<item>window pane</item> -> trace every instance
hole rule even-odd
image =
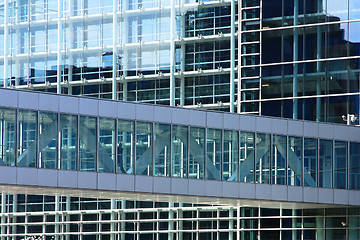
[[[351,189],[360,190],[360,160],[359,162],[360,156],[360,143],[350,143],[350,155],[349,174],[349,189]]]
[[[118,144],[117,149],[118,153],[117,166],[117,172],[119,173],[123,173],[132,174],[134,173],[133,168],[134,167],[133,163],[134,159],[133,155],[134,151],[134,121],[118,120]]]
[[[77,158],[78,136],[78,116],[62,114],[60,116],[60,168],[68,170],[77,170]]]
[[[86,116],[80,116],[80,132],[79,130],[80,146],[79,150],[80,156],[80,164],[79,169],[82,171],[96,171],[96,154],[97,156],[96,150],[97,146],[96,129],[97,125],[96,120],[98,120],[94,117]]]
[[[298,186],[302,186],[302,138],[298,137],[289,137],[289,143],[288,152],[289,150],[288,157],[288,185]]]
[[[253,183],[254,181],[255,165],[254,167],[255,160],[254,141],[255,138],[254,133],[240,132],[240,181],[242,182],[246,182]]]
[[[189,160],[189,178],[200,179],[204,179],[204,174],[205,152],[204,144],[205,134],[205,129],[202,128],[190,127],[190,134],[189,151],[190,155]]]
[[[15,161],[16,131],[16,112],[15,110],[7,109],[0,109],[1,124],[0,132],[2,141],[0,143],[0,165],[14,166],[15,165]]]
[[[304,141],[304,186],[315,187],[317,187],[317,183],[318,161],[317,152],[318,154],[317,139],[311,139],[305,138]]]
[[[153,154],[152,147],[152,123],[138,122],[137,121],[136,128],[136,174],[139,175],[152,175],[152,152]]]
[[[224,133],[223,162],[223,180],[228,181],[238,181],[239,169],[238,165],[239,151],[239,134],[237,131],[233,131],[225,130]]]
[[[275,136],[277,135],[273,136],[273,150],[272,165],[273,163],[272,172],[272,182],[273,184],[277,184],[286,185],[286,166],[287,146],[287,140],[286,136]]]
[[[170,166],[170,125],[164,124],[160,124],[156,123],[154,126],[154,176],[169,176]]]
[[[188,160],[187,162],[188,156],[188,127],[184,126],[179,126],[173,125],[172,130],[172,135],[173,133],[172,140],[172,177],[176,177],[187,178],[187,170]]]
[[[270,182],[270,171],[271,153],[270,134],[257,134],[256,137],[256,182],[259,183],[265,183],[269,184]]]
[[[347,142],[345,142],[335,141],[335,158],[334,165],[335,163],[334,170],[334,188],[345,189],[347,188],[347,166],[348,160],[347,156],[348,152]]]
[[[57,118],[58,115],[56,113],[52,113],[40,112],[39,115],[39,150],[40,148],[39,157],[39,167],[42,168],[56,169],[57,151],[57,134],[58,132],[57,125],[58,127]]]
[[[206,177],[207,179],[216,180],[221,180],[221,169],[222,147],[222,132],[221,130],[213,129],[207,129],[207,137],[206,141],[207,145],[207,158]]]
[[[17,165],[23,167],[36,167],[36,158],[37,160],[36,151],[36,144],[37,138],[36,140],[37,130],[37,112],[25,110],[20,110],[18,118],[18,130],[19,128],[18,137],[18,158]]]
[[[98,171],[103,172],[114,172],[115,166],[115,143],[116,145],[115,138],[115,120],[113,119],[99,118],[99,154],[98,167]]]
[[[332,183],[332,175],[333,166],[332,141],[330,140],[320,140],[319,149],[319,187],[330,188],[332,188],[333,184]]]

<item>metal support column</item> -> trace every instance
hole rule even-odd
[[[293,48],[293,60],[294,62],[298,61],[298,29],[296,26],[298,25],[299,5],[299,0],[294,0],[294,27]],[[298,65],[297,63],[293,63],[293,96],[294,98],[298,97]],[[298,119],[298,99],[293,99],[293,119]]]
[[[62,56],[61,52],[62,48],[62,36],[63,32],[62,25],[62,11],[63,1],[58,0],[58,29],[57,34],[58,34],[57,38],[58,42],[57,57],[57,93],[60,94],[61,92],[61,76],[62,60]]]
[[[5,215],[1,217],[1,222],[2,226],[1,227],[1,240],[5,239],[4,235],[6,234],[6,229],[5,225],[6,221],[6,217]],[[1,198],[1,213],[6,213],[6,197],[7,197],[5,193],[2,193]]]
[[[237,113],[241,113],[241,87],[242,89],[241,82],[241,71],[242,61],[241,57],[242,49],[242,21],[241,23],[242,17],[242,0],[239,0],[238,3],[238,76],[237,74],[238,78],[237,99]]]
[[[117,16],[118,2],[117,0],[113,0],[113,26],[112,24],[113,30],[112,28],[113,34],[113,51],[112,66],[113,64],[112,71],[112,98],[113,100],[117,100],[117,83],[116,78],[117,80],[118,62],[117,43],[118,36],[117,35],[117,30],[118,26],[117,22]]]
[[[317,77],[316,88],[316,93],[317,95],[321,95],[321,66],[322,62],[321,61],[317,61],[317,67],[316,71],[318,75]],[[321,54],[322,48],[321,29],[322,29],[321,26],[317,26],[317,58],[318,60],[322,58]],[[317,97],[316,100],[316,121],[321,121],[321,98]],[[318,13],[322,13],[322,0],[318,0],[317,5]]]
[[[175,75],[174,77],[175,71],[175,44],[174,40],[176,33],[176,29],[175,20],[176,22],[175,15],[175,0],[171,0],[171,4],[170,21],[170,69],[170,106],[175,106]]]
[[[231,43],[230,50],[230,58],[231,62],[230,71],[230,112],[234,112],[235,94],[235,6],[236,8],[235,0],[231,0],[231,30],[230,45]]]
[[[9,17],[8,13],[9,9],[9,0],[5,0],[4,13],[4,61],[3,78],[4,76],[3,83],[3,87],[5,87],[5,89],[8,85],[8,53],[9,29]]]
[[[185,45],[184,41],[181,41],[181,63],[180,61],[181,67],[180,92],[180,105],[183,106],[185,105],[185,78],[183,74],[185,71],[185,53],[186,53],[185,49]],[[181,38],[183,39],[185,36],[185,14],[182,14],[181,17]]]

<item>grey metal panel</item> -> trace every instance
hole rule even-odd
[[[17,184],[24,185],[38,185],[38,169],[34,168],[24,168],[18,167],[17,170]]]
[[[278,201],[287,201],[287,186],[285,185],[272,185],[271,188],[271,200]]]
[[[333,139],[334,137],[334,128],[332,124],[326,124],[320,123],[319,126],[319,138]]]
[[[229,197],[238,198],[239,196],[239,188],[238,186],[239,184],[235,182],[222,181],[222,196],[225,197]]]
[[[117,174],[116,177],[116,190],[122,191],[126,191],[133,192],[135,191],[135,176],[133,175],[121,174]]]
[[[240,130],[245,131],[250,131],[254,132],[255,130],[256,117],[254,116],[240,115]]]
[[[319,202],[319,195],[318,190],[317,188],[305,187],[303,189],[303,196],[304,202],[310,202],[315,203]]]
[[[349,130],[349,141],[355,141],[360,142],[360,127],[350,127]]]
[[[13,167],[5,166],[0,166],[0,183],[5,184],[16,184],[17,180],[17,168]]]
[[[194,126],[205,127],[206,125],[206,111],[195,110],[191,110],[190,112],[189,119],[189,124]]]
[[[172,108],[172,123],[174,124],[187,125],[189,124],[190,114],[190,110],[181,108]]]
[[[18,106],[18,91],[11,90],[5,89],[0,89],[0,106],[6,107],[10,107],[17,108]]]
[[[334,200],[334,194],[333,189],[331,189],[319,188],[319,202],[322,203],[326,203],[333,204]]]
[[[19,92],[18,99],[19,97],[18,107],[20,108],[27,109],[38,110],[39,104],[39,94],[34,92]]]
[[[314,138],[318,138],[319,134],[319,124],[314,122],[313,123],[311,122],[304,122],[304,135],[305,137]]]
[[[189,179],[189,195],[196,195],[205,196],[206,194],[206,184],[204,180],[199,180]]]
[[[304,126],[302,121],[288,120],[288,134],[294,136],[303,136],[304,130]]]
[[[256,131],[258,132],[271,133],[272,131],[272,119],[268,118],[258,117],[256,117]]]
[[[168,123],[170,124],[171,122],[172,109],[168,107],[156,106],[154,106],[154,120],[155,122]]]
[[[97,189],[97,173],[95,172],[83,172],[79,171],[77,175],[78,175],[78,188],[93,189]]]
[[[38,169],[38,173],[37,175],[38,181],[38,185],[41,186],[53,187],[57,187],[58,181],[57,177],[58,173],[58,170],[50,169]]]
[[[189,184],[188,179],[175,178],[171,178],[171,193],[174,194],[182,194],[187,195],[189,191]]]
[[[98,173],[97,178],[97,185],[98,189],[109,190],[115,190],[116,188],[116,174],[112,173]]]
[[[117,113],[118,109],[117,106],[117,102],[113,101],[99,101],[99,116],[104,117],[117,118]]]
[[[152,193],[153,191],[153,177],[149,176],[135,176],[135,191],[138,192],[147,192]]]
[[[42,111],[51,111],[58,112],[59,110],[59,97],[58,95],[46,94],[39,94],[39,110]]]
[[[78,114],[79,112],[79,98],[75,97],[65,96],[59,96],[59,111],[65,113]]]
[[[287,190],[288,194],[288,201],[292,201],[301,202],[303,201],[303,188],[301,187],[292,186],[288,186],[288,192]]]
[[[154,192],[157,193],[170,194],[171,192],[171,180],[170,178],[162,177],[154,177]]]
[[[224,115],[223,119],[224,123],[223,122],[225,130],[226,129],[239,130],[240,128],[240,115],[238,114],[225,113],[222,115]]]
[[[271,200],[271,195],[272,195],[271,191],[272,189],[271,185],[267,184],[256,184],[255,191],[256,189],[256,199],[262,199]]]
[[[272,119],[272,131],[274,134],[285,135],[287,134],[287,127],[288,129],[287,122],[288,124],[287,120],[279,119]]]
[[[223,127],[223,115],[225,114],[213,112],[207,112],[207,118],[206,116],[207,123],[207,127],[211,128],[215,128],[222,129]]]
[[[73,171],[58,170],[58,187],[73,188],[77,188],[78,186],[77,172]]]
[[[338,139],[339,140],[347,141],[349,138],[349,129],[350,131],[349,127],[340,125],[334,125],[334,138]]]
[[[99,101],[95,99],[80,98],[79,105],[79,114],[87,115],[98,116],[99,112],[98,111],[98,103]]]
[[[239,198],[243,198],[254,199],[255,197],[255,184],[251,183],[239,183]]]
[[[349,204],[352,205],[360,206],[360,191],[356,191],[350,190],[349,193]]]
[[[136,113],[135,115],[136,104],[132,103],[120,102],[117,103],[118,108],[117,115],[118,113],[118,118],[123,119],[130,119],[134,121]]]
[[[205,193],[206,191],[206,196],[211,196],[222,197],[222,182],[220,181],[214,181],[208,180],[204,182],[206,182]]]
[[[349,203],[349,191],[348,191],[344,189],[334,189],[334,204],[339,204],[348,205]]]
[[[154,119],[154,107],[150,105],[141,104],[137,104],[136,107],[136,119],[142,121],[152,122]]]

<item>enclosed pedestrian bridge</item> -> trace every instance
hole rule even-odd
[[[79,196],[99,198],[114,198],[162,201],[241,205],[273,207],[289,207],[293,208],[346,205],[347,206],[360,206],[360,127],[263,117],[125,102],[93,99],[89,98],[4,89],[0,89],[0,191],[8,193],[18,193]]]

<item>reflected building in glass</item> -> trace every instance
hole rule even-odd
[[[1,0],[0,5],[0,83],[7,88],[24,89],[108,99],[131,101],[250,114],[345,124],[341,115],[360,114],[360,0],[105,0]],[[219,176],[209,173],[203,166],[196,164],[198,158],[211,158],[215,170],[222,171],[221,178],[227,181],[341,189],[359,189],[358,175],[360,150],[359,143],[281,135],[202,128],[134,121],[21,110],[17,112],[1,109],[1,128],[7,130],[7,136],[2,131],[1,158],[5,165],[40,168],[89,171],[214,180],[220,180]],[[360,210],[351,208],[331,209],[272,209],[260,207],[238,207],[200,206],[196,204],[94,199],[64,197],[2,194],[1,199],[1,239],[40,235],[63,239],[255,239],[259,236],[263,239],[360,239]],[[35,147],[37,142],[42,142],[42,132],[60,129],[62,133],[46,140],[47,145]],[[243,159],[249,159],[251,172],[240,171]],[[302,166],[288,166],[290,158],[302,159]],[[155,151],[157,145],[173,151],[163,151],[159,156]],[[141,159],[146,165],[135,167],[134,159]],[[195,148],[201,144],[207,151]]]

